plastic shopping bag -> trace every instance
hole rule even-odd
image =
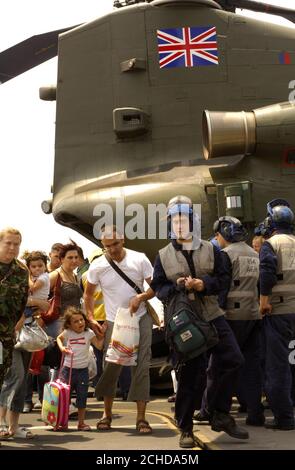
[[[93,348],[94,347],[90,346],[89,351],[89,357],[88,368],[89,380],[93,379],[97,374],[97,364],[96,359]]]
[[[139,343],[139,320],[136,314],[131,315],[129,309],[123,308],[119,308],[116,315],[112,336],[106,355],[106,361],[126,366],[135,366],[137,363],[137,359]]]

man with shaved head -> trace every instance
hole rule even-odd
[[[145,418],[146,405],[149,400],[149,366],[151,355],[152,327],[152,320],[146,311],[145,301],[155,295],[150,288],[147,292],[143,291],[144,280],[150,285],[153,270],[150,262],[145,254],[124,248],[124,237],[114,225],[102,229],[101,241],[106,253],[94,261],[89,268],[87,278],[87,285],[84,297],[86,310],[92,327],[97,333],[101,333],[101,327],[94,319],[93,315],[94,307],[93,295],[98,285],[102,291],[105,304],[107,327],[105,338],[104,351],[106,353],[111,337],[117,310],[122,307],[129,308],[131,314],[138,315],[139,321],[140,335],[137,366],[132,367],[132,379],[128,397],[128,401],[135,401],[137,405],[137,411],[136,428],[139,433],[150,433],[152,430]],[[105,407],[103,417],[97,422],[97,429],[103,431],[111,429],[112,415],[112,406],[116,391],[117,383],[122,366],[114,363],[106,362],[105,368],[96,388],[96,397],[103,396]],[[124,280],[115,268],[118,268],[143,292],[139,293]]]

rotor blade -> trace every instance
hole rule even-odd
[[[295,10],[263,3],[250,0],[216,0],[220,5],[227,10],[232,11],[236,8],[246,9],[259,12],[276,15],[280,16],[294,23],[295,23]]]
[[[74,28],[79,25],[69,27],[33,36],[20,43],[15,45],[10,48],[5,50],[0,53],[0,84],[5,82],[46,61],[56,56],[57,55],[58,41],[58,35],[64,32]]]

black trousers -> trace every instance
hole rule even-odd
[[[175,405],[175,415],[179,428],[183,431],[191,431],[193,426],[193,415],[196,408],[200,408],[204,387],[204,382],[207,383],[205,394],[206,406],[209,412],[219,411],[229,413],[231,406],[231,402],[237,383],[239,368],[243,365],[244,360],[234,335],[231,329],[222,315],[211,322],[216,328],[219,336],[219,343],[209,350],[210,358],[206,376],[206,366],[207,362],[205,353],[189,361],[180,368],[179,379]]]
[[[292,377],[290,363],[290,352],[289,345],[291,340],[294,339],[295,329],[295,313],[290,314],[270,315],[266,315],[263,320],[263,335],[265,350],[265,392],[274,416],[278,423],[282,425],[294,425],[293,403],[291,394],[292,390]]]
[[[261,403],[262,387],[262,371],[261,360],[262,356],[261,347],[261,337],[262,321],[258,320],[240,321],[242,320],[231,321],[227,320],[233,331],[245,360],[244,366],[240,368],[236,392],[236,395],[240,403],[245,403],[247,407],[247,411],[249,419],[255,420],[260,418],[263,413],[263,408]]]

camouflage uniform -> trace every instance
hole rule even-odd
[[[20,318],[22,314],[27,301],[28,293],[28,272],[26,267],[17,260],[13,260],[10,266],[0,262],[0,341],[2,344],[2,355],[0,349],[0,391],[6,373],[12,362],[12,354],[14,345],[15,337],[14,329],[16,324]]]

